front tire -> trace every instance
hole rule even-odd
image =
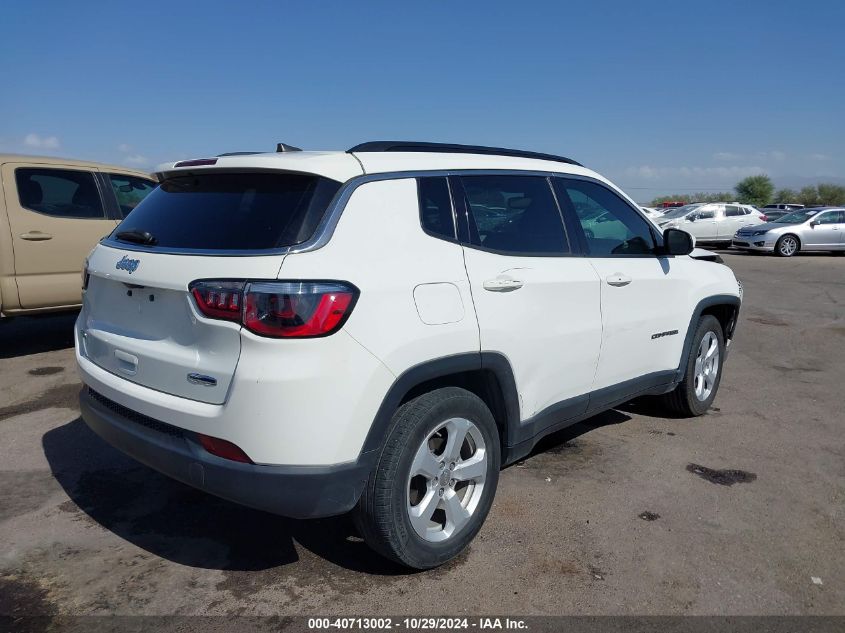
[[[390,432],[377,465],[370,477],[353,515],[357,526],[367,544],[384,556],[412,568],[427,569],[441,565],[461,553],[476,535],[490,510],[497,486],[501,459],[498,429],[491,413],[483,401],[471,392],[455,387],[446,387],[421,395],[401,406],[394,415]]]
[[[682,381],[675,389],[664,397],[666,405],[674,412],[686,417],[693,417],[702,415],[710,408],[718,390],[721,378],[724,358],[724,339],[721,325],[717,319],[709,314],[700,319],[693,338],[692,345]]]
[[[788,233],[777,240],[775,247],[775,254],[782,257],[790,257],[798,253],[800,249],[800,243],[797,237]]]

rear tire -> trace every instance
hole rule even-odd
[[[790,257],[796,254],[800,251],[800,242],[796,236],[790,234],[786,234],[777,240],[774,250],[775,254],[781,257]]]
[[[666,406],[675,413],[688,417],[700,416],[710,408],[718,390],[721,378],[724,355],[724,339],[721,325],[717,319],[711,315],[705,315],[700,319],[693,338],[690,353],[681,383],[671,392],[662,397]]]
[[[412,568],[427,569],[441,565],[461,553],[477,534],[491,507],[497,486],[500,467],[500,449],[498,429],[491,413],[483,401],[471,392],[455,387],[446,387],[421,395],[401,406],[394,415],[378,464],[370,476],[353,515],[356,525],[367,544],[385,557]]]

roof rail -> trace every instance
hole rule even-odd
[[[233,152],[227,152],[216,155],[219,157],[237,156],[246,155],[255,155],[263,152],[243,151],[235,151]]]
[[[529,158],[559,162],[579,166],[583,166],[574,160],[560,156],[536,152],[495,147],[427,142],[399,141],[372,141],[359,144],[347,150],[347,153],[360,152],[420,152],[443,153],[460,153],[494,155]]]

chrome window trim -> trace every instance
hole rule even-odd
[[[147,246],[117,241],[108,236],[100,241],[100,244],[116,249],[136,252],[179,255],[200,255],[207,256],[242,257],[282,256],[319,250],[328,244],[332,237],[344,210],[352,195],[360,186],[372,182],[442,176],[446,177],[468,175],[484,176],[489,175],[538,176],[546,178],[565,178],[592,182],[609,189],[615,193],[641,217],[650,222],[639,207],[630,203],[621,191],[601,180],[589,176],[565,172],[511,169],[439,169],[437,170],[419,170],[384,172],[354,176],[343,183],[328,206],[312,237],[298,245],[272,249],[250,250],[228,250],[176,248]]]
[[[642,218],[649,222],[640,208],[631,204],[619,190],[598,179],[585,175],[551,171],[500,169],[450,169],[448,170],[419,170],[387,172],[357,176],[349,180],[343,185],[318,226],[313,237],[304,243],[290,247],[289,254],[313,251],[325,246],[331,238],[347,203],[352,194],[360,186],[370,182],[438,176],[461,176],[466,175],[485,176],[490,175],[519,176],[537,176],[547,178],[567,178],[592,182],[609,189],[615,193]]]

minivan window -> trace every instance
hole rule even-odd
[[[514,255],[548,255],[552,256],[569,253],[570,250],[562,219],[547,178],[539,176],[503,176],[462,176],[461,181],[465,191],[468,207],[476,229],[473,241],[483,248]]]
[[[656,248],[649,223],[621,198],[609,189],[594,182],[573,179],[555,178],[555,187],[562,205],[573,210],[582,228],[590,254],[598,257],[653,254]]]
[[[150,180],[138,177],[120,174],[108,174],[109,180],[115,194],[122,216],[125,217],[155,188],[156,183]]]
[[[451,199],[448,183],[446,177],[427,177],[419,179],[418,191],[421,222],[425,231],[435,236],[451,239],[456,238]]]
[[[43,168],[17,168],[15,173],[20,205],[27,209],[55,217],[70,218],[92,218],[101,219],[105,216],[101,198],[92,173],[85,171]]]
[[[121,233],[137,232],[150,234],[152,245],[166,248],[212,250],[257,250],[278,248],[302,243],[312,236],[341,183],[314,175],[271,173],[234,173],[208,172],[168,178],[147,195],[123,221],[112,234],[114,238]]]

